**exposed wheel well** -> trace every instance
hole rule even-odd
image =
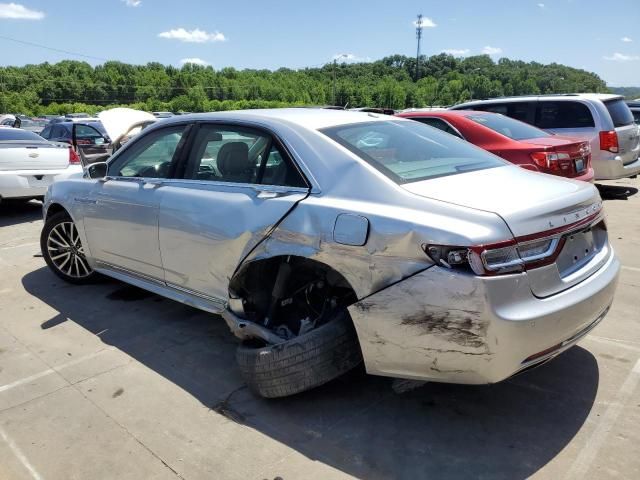
[[[61,205],[56,203],[53,203],[48,207],[46,216],[45,221],[49,219],[51,216],[60,212],[64,212],[68,214],[67,210]]]
[[[230,282],[230,308],[234,313],[286,336],[296,336],[309,325],[313,328],[329,318],[332,312],[352,304],[357,300],[356,293],[344,276],[328,265],[304,257],[292,256],[279,256],[248,262],[239,269]]]

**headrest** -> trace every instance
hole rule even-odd
[[[245,171],[251,167],[248,156],[248,145],[243,142],[230,142],[223,145],[219,151],[216,159],[218,170],[224,175],[234,175],[247,172]]]

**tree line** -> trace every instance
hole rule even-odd
[[[264,70],[225,68],[216,70],[210,66],[187,64],[180,68],[153,62],[145,65],[133,65],[115,61],[93,66],[85,62],[67,60],[54,64],[46,63],[16,67],[0,67],[0,111],[36,115],[81,112],[93,113],[115,106],[128,106],[149,111],[186,111],[193,112],[253,108],[312,105],[373,106],[397,109],[454,104],[468,100],[507,95],[582,92],[608,92],[607,85],[596,74],[555,63],[543,64],[503,58],[496,62],[486,55],[458,58],[444,54],[421,58],[416,82],[416,59],[400,55],[393,55],[373,62],[351,63],[329,63],[318,68]]]

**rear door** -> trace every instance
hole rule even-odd
[[[633,114],[622,98],[603,102],[610,115],[618,138],[619,157],[621,157],[624,165],[632,163],[637,159],[640,152],[640,140],[637,125],[635,124]]]
[[[108,141],[98,129],[90,125],[77,123],[74,123],[72,127],[72,145],[80,157],[83,165],[85,166],[89,164],[104,161],[108,159],[112,152]]]
[[[286,151],[274,136],[264,130],[240,125],[200,124],[190,149],[187,167],[182,179],[167,181],[161,202],[159,217],[159,238],[166,283],[170,286],[205,298],[222,306],[228,297],[228,283],[239,263],[309,192],[305,180]]]

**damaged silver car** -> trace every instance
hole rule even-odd
[[[53,272],[71,283],[85,283],[102,273],[191,306],[221,315],[241,342],[236,353],[241,372],[251,388],[264,397],[286,396],[324,384],[363,362],[368,373],[403,378],[473,384],[493,383],[545,362],[572,346],[602,320],[612,303],[620,266],[609,242],[601,200],[593,185],[524,170],[448,134],[414,121],[373,114],[315,109],[284,109],[179,116],[149,126],[105,162],[89,164],[84,177],[60,181],[50,187],[44,203],[45,224],[41,237],[42,253]]]

